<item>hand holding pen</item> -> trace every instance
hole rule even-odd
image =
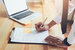
[[[46,22],[47,18],[46,18],[43,23],[41,22],[40,22],[36,24],[35,25],[36,30],[39,32],[45,31],[49,29],[49,26],[44,24]]]

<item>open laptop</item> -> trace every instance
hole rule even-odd
[[[41,14],[39,13],[34,12],[30,10],[29,9],[26,3],[26,0],[3,0],[3,2],[7,11],[8,15],[8,17],[20,23],[25,24],[24,21],[27,20],[32,20],[38,17],[41,17]]]

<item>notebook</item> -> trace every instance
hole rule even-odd
[[[50,35],[48,34],[48,30],[47,31],[43,31],[43,32],[37,32],[36,29],[32,28],[32,32],[29,30],[31,33],[26,33],[24,32],[24,28],[16,28],[11,32],[10,38],[11,39],[10,42],[12,42],[12,43],[29,43],[29,44],[32,44],[32,43],[35,44],[36,43],[36,44],[47,44],[47,42],[45,42],[45,40],[44,40],[48,36]],[[28,32],[28,31],[26,30]],[[28,28],[27,28],[28,29]]]

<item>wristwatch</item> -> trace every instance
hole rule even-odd
[[[67,36],[64,40],[64,44],[68,45],[66,46],[70,46],[72,45],[67,42]]]

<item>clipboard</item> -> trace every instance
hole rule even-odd
[[[31,42],[17,42],[13,41],[15,42],[11,41],[11,37],[9,37],[9,39],[8,43],[11,44],[35,44],[44,45],[48,45],[48,43],[43,43]],[[12,34],[13,31],[14,33],[15,28],[13,28],[11,34]],[[48,32],[47,30],[46,32]],[[48,34],[47,36],[49,36]],[[42,34],[41,33],[41,35],[42,35]],[[10,36],[11,36],[12,35],[10,35]]]

